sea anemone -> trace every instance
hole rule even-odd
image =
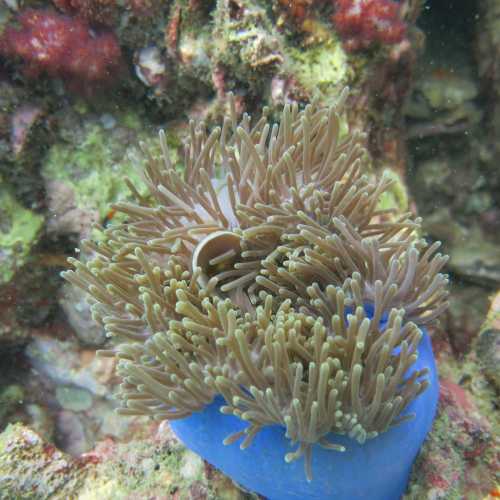
[[[239,121],[231,98],[223,125],[208,132],[204,124],[191,122],[182,173],[171,164],[164,133],[160,133],[161,156],[156,157],[145,148],[144,178],[149,194],[144,197],[129,183],[137,202],[116,204],[115,209],[125,215],[125,221],[102,230],[99,240],[83,242],[88,261],[70,260],[75,269],[64,273],[66,279],[89,293],[94,317],[114,340],[113,348],[101,354],[118,358],[118,373],[123,380],[119,392],[123,415],[149,415],[157,419],[185,420],[217,403],[221,419],[235,418],[243,425],[224,440],[226,445],[242,439],[241,448],[247,448],[265,427],[276,426],[296,448],[285,454],[286,463],[304,457],[306,478],[312,479],[311,454],[317,443],[328,450],[346,450],[335,438],[345,435],[361,444],[414,417],[407,409],[429,386],[428,366],[416,367],[422,340],[427,335],[422,326],[434,322],[447,305],[446,276],[440,273],[448,258],[437,253],[438,243],[429,246],[418,237],[420,220],[377,208],[380,195],[390,187],[392,181],[369,174],[363,133],[345,131],[343,112],[347,95],[345,90],[334,105],[326,108],[313,103],[300,110],[296,104],[285,104],[279,125],[269,123],[266,110],[254,125],[246,113]]]

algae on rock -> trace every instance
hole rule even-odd
[[[319,91],[327,96],[334,96],[338,95],[339,89],[343,88],[353,76],[353,69],[349,63],[347,55],[343,48],[340,40],[332,33],[330,37],[316,45],[309,47],[287,47],[286,53],[291,71],[309,94],[314,95]]]
[[[97,211],[101,220],[105,218],[112,203],[127,200],[131,194],[124,181],[127,176],[137,186],[141,187],[141,175],[136,166],[136,161],[130,158],[138,155],[138,143],[156,144],[156,130],[139,116],[130,111],[126,113],[117,113],[110,118],[103,116],[94,118],[86,116],[82,119],[74,114],[61,119],[67,120],[63,140],[51,146],[42,167],[42,174],[47,185],[56,181],[65,185],[73,193],[76,208],[86,211]],[[181,143],[174,135],[168,137],[172,153],[172,162],[177,163],[177,149]]]
[[[226,78],[233,79],[256,92],[262,89],[263,82],[270,79],[276,72],[280,71],[284,60],[283,53],[283,40],[280,34],[275,29],[264,8],[248,0],[242,0],[237,3],[238,14],[234,16],[228,0],[218,0],[214,14],[214,27],[212,49],[212,60],[214,65],[220,67],[226,74]]]
[[[9,283],[16,272],[25,264],[33,246],[36,243],[44,222],[44,217],[22,206],[15,198],[1,178],[0,179],[0,205],[1,209],[0,216],[0,286]]]
[[[90,500],[106,499],[121,500],[133,498],[203,498],[214,500],[243,500],[244,494],[227,479],[177,442],[168,428],[161,428],[154,437],[139,438],[129,443],[119,444],[108,441],[100,443],[92,452],[77,458],[67,455],[45,441],[34,431],[20,424],[10,425],[0,436],[0,499],[28,498],[65,500],[71,498]]]

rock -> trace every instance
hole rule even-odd
[[[57,445],[67,453],[72,456],[77,457],[90,450],[93,445],[89,430],[77,414],[72,411],[61,411],[56,418],[56,427]]]
[[[212,37],[216,41],[212,48],[212,63],[214,67],[221,66],[226,69],[225,76],[228,81],[244,82],[254,90],[259,91],[262,87],[263,83],[279,72],[284,61],[283,46],[283,39],[273,25],[265,9],[256,3],[249,0],[241,0],[234,3],[234,8],[226,1],[217,3],[213,13],[214,25]]]
[[[78,412],[89,410],[92,406],[93,400],[91,393],[87,390],[76,387],[68,386],[60,386],[56,388],[56,399],[63,409]]]
[[[22,404],[25,394],[23,387],[17,384],[12,384],[4,387],[0,387],[0,428],[5,424],[5,420],[10,414],[14,412],[17,407]]]
[[[450,306],[444,319],[446,322],[446,329],[448,333],[448,340],[453,350],[454,355],[461,359],[468,354],[480,330],[489,306],[489,300],[488,291],[479,286],[452,281],[450,288]]]
[[[144,133],[140,115],[131,111],[113,114],[116,125],[111,129],[97,116],[83,118],[72,109],[66,109],[64,115],[58,116],[63,132],[59,142],[52,144],[43,160],[41,169],[49,199],[49,231],[65,234],[73,231],[87,237],[92,221],[104,219],[109,212],[111,203],[132,198],[123,177],[128,176],[140,190],[141,183],[139,174],[129,157],[130,153],[137,152],[140,140],[147,141],[157,137],[155,131]]]
[[[0,205],[1,209],[0,218],[0,286],[7,284],[11,280],[14,275],[24,264],[39,236],[44,220],[43,216],[35,213],[19,204],[0,176]]]
[[[154,498],[160,500],[193,500],[215,498],[219,500],[243,500],[248,497],[234,486],[232,482],[195,456],[176,441],[168,426],[160,426],[161,432],[152,433],[147,437],[129,443],[117,444],[110,439],[100,442],[93,451],[75,458],[61,452],[27,427],[17,424],[8,427],[0,436],[0,498],[11,499],[23,498],[56,499],[78,498],[83,499]]]
[[[445,68],[437,74],[428,68],[421,72],[421,77],[416,83],[412,94],[405,106],[404,113],[411,121],[407,134],[409,138],[421,138],[429,136],[461,132],[479,123],[482,118],[482,113],[475,101],[479,94],[477,82],[465,75],[460,75],[452,68]]]
[[[54,437],[55,423],[53,418],[48,409],[38,404],[28,404],[23,408],[28,420],[30,429],[36,432],[43,439],[49,442],[53,442]]]
[[[0,287],[0,308],[1,312],[0,329],[0,345],[5,348],[25,345],[31,337],[35,329],[42,328],[46,325],[49,318],[57,307],[56,292],[60,282],[60,277],[48,263],[47,255],[27,256],[27,263],[13,275],[9,283]]]
[[[109,360],[95,357],[95,352],[82,351],[76,342],[59,340],[39,335],[26,348],[25,353],[33,368],[52,386],[62,385],[67,386],[75,386],[86,390],[94,396],[103,397],[109,393],[109,388],[105,384],[107,380],[101,378],[107,371],[106,365]]]
[[[53,313],[57,306],[57,290],[62,282],[57,270],[54,269],[59,263],[56,255],[53,263],[51,254],[39,254],[32,257],[28,263],[18,272],[12,282],[16,292],[16,316],[19,323],[31,327],[41,327],[46,324],[51,313]]]
[[[460,76],[450,70],[445,76],[432,74],[427,73],[425,77],[419,81],[415,88],[420,91],[431,108],[439,110],[449,110],[457,108],[461,106],[468,101],[475,99],[479,94],[477,84],[474,80]]]
[[[494,386],[496,391],[500,391],[500,290],[493,298],[490,309],[476,344],[476,353],[482,370],[486,377]]]
[[[75,234],[79,235],[81,239],[90,235],[90,230],[93,224],[97,223],[99,219],[99,215],[97,209],[87,208],[80,208],[76,206],[75,195],[74,189],[67,183],[57,180],[48,180],[45,185],[48,205],[47,233],[51,235],[55,234],[60,235]]]
[[[5,499],[14,498],[69,498],[73,492],[78,491],[82,486],[83,482],[90,477],[95,467],[93,458],[74,459],[59,451],[55,446],[43,441],[41,437],[33,431],[19,424],[9,425],[0,436],[0,497]]]
[[[500,286],[500,247],[493,243],[488,242],[479,231],[470,231],[467,239],[459,244],[454,245],[450,252],[450,260],[449,267],[455,273],[474,282],[487,287],[496,286]]]
[[[310,47],[287,47],[286,54],[289,59],[291,68],[291,73],[298,82],[310,95],[314,95],[319,88],[325,95],[335,95],[347,83],[349,76],[349,68],[348,57],[342,45],[342,42],[330,32],[330,37],[319,44],[314,45]]]
[[[450,245],[458,245],[466,241],[468,233],[466,228],[454,220],[449,207],[444,207],[435,210],[430,214],[425,217],[422,226],[424,234],[428,234],[438,240]]]
[[[414,465],[408,492],[404,497],[405,500],[442,500],[484,498],[495,486],[495,471],[498,467],[498,457],[494,449],[499,445],[492,434],[491,424],[481,414],[466,390],[448,379],[443,379],[441,383],[441,388],[438,414],[432,430],[427,439]]]
[[[104,329],[93,320],[90,309],[90,306],[86,300],[84,292],[80,289],[67,283],[61,288],[60,294],[59,303],[66,315],[67,319],[74,331],[76,336],[83,345],[92,346],[101,346],[107,341]]]
[[[495,385],[496,390],[500,391],[500,329],[486,329],[480,334],[476,348],[476,352],[485,375]]]
[[[0,287],[0,306],[2,313],[0,324],[0,343],[2,350],[6,351],[10,348],[16,348],[24,345],[29,341],[31,334],[30,328],[19,322],[16,316],[16,300],[17,296],[15,287],[12,286]]]
[[[32,104],[25,104],[17,109],[12,116],[11,125],[11,147],[13,152],[16,157],[22,154],[27,146],[27,143],[32,129],[43,116],[43,110],[39,106]]]

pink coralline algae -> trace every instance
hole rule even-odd
[[[402,42],[406,36],[407,24],[402,20],[400,4],[391,0],[335,0],[335,12],[332,19],[339,34],[343,37],[346,49],[350,51],[362,50],[370,47],[374,44],[392,45]]]
[[[8,27],[0,38],[0,55],[10,58],[21,59],[24,63],[24,74],[30,78],[35,78],[42,74],[63,79],[71,90],[84,94],[91,94],[97,88],[110,85],[121,71],[123,64],[120,47],[114,34],[109,32],[95,33],[84,20],[69,17],[46,10],[27,9],[18,16],[20,28]]]
[[[113,24],[116,19],[116,4],[115,0],[53,0],[53,4],[60,10],[66,14],[81,18],[92,24],[109,26]]]
[[[408,498],[415,499],[453,499],[457,498],[482,499],[486,500],[495,498],[495,478],[499,469],[498,442],[494,436],[493,423],[477,408],[473,393],[449,379],[441,378],[440,385],[439,411],[433,428],[414,466],[410,486]]]

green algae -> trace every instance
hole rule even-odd
[[[0,178],[0,205],[1,209],[0,224],[0,285],[8,283],[19,268],[24,265],[30,253],[32,247],[36,243],[44,221],[44,217],[24,207],[18,203],[12,194]]]
[[[322,93],[328,96],[338,95],[339,89],[343,88],[351,77],[352,70],[350,67],[347,55],[343,48],[340,40],[332,35],[330,38],[316,45],[309,47],[287,47],[286,53],[291,71],[297,78],[300,84],[312,95],[316,94],[318,90]]]
[[[396,210],[397,214],[408,211],[409,205],[408,193],[404,182],[400,175],[390,168],[387,168],[382,171],[382,175],[392,181],[392,183],[388,190],[382,193],[379,200],[378,207],[379,210]]]
[[[112,203],[131,199],[132,195],[123,180],[128,177],[141,192],[141,155],[139,144],[145,143],[147,150],[159,151],[159,144],[156,130],[146,124],[140,116],[128,112],[114,115],[115,125],[110,129],[100,120],[84,120],[80,127],[66,133],[65,141],[54,144],[50,149],[43,164],[42,172],[45,179],[62,181],[71,187],[75,195],[76,208],[87,210],[97,210],[101,219],[106,216]],[[177,149],[181,142],[171,130],[167,135],[167,142],[170,146],[171,158],[174,163],[179,163]]]
[[[110,203],[126,196],[121,193],[124,176],[128,176],[135,182],[139,182],[139,176],[128,162],[117,161],[112,152],[104,129],[98,125],[93,125],[88,130],[82,142],[75,144],[56,144],[50,149],[43,167],[43,174],[46,178],[61,180],[70,184],[73,189],[78,208],[93,208],[98,210],[102,219],[108,210]]]

